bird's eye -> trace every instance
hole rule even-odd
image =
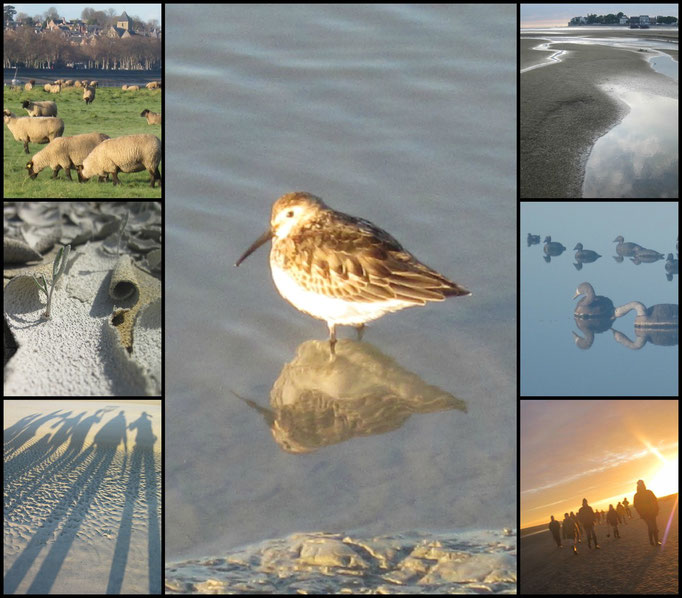
[[[293,217],[294,216],[294,212],[295,211],[291,210],[287,212],[286,217],[289,218]]]

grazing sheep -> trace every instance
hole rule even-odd
[[[85,101],[86,105],[91,103],[94,101],[95,97],[95,88],[91,87],[87,87],[84,89],[83,96],[83,100]]]
[[[130,91],[139,91],[140,89],[139,85],[129,85],[131,86],[127,86],[125,90]]]
[[[148,83],[144,86],[148,89],[157,89],[161,87],[161,86],[160,82],[154,81]]]
[[[150,183],[153,188],[156,180],[161,186],[161,177],[158,167],[161,157],[161,141],[155,135],[147,134],[135,134],[122,136],[104,141],[94,148],[84,161],[82,167],[78,167],[79,182],[85,181],[93,176],[98,175],[100,182],[104,176],[111,172],[114,185],[119,184],[118,172],[139,172],[146,169],[150,174]]]
[[[63,86],[68,87],[74,86],[74,80],[66,80],[65,82],[64,80]]]
[[[31,79],[28,83],[25,84],[24,88],[27,92],[28,91],[32,90],[35,84],[35,80]]]
[[[36,153],[26,166],[30,178],[35,179],[40,172],[48,166],[53,170],[52,179],[56,179],[60,168],[65,169],[67,179],[72,180],[70,169],[82,165],[85,159],[94,148],[104,140],[109,139],[107,135],[100,133],[87,133],[68,137],[60,137],[52,141],[42,150]]]
[[[123,84],[121,88],[121,89],[125,91],[126,89],[127,91],[128,86],[127,84]]]
[[[38,143],[47,143],[62,135],[64,128],[64,123],[61,118],[51,117],[17,117],[7,109],[3,110],[4,122],[12,133],[15,140],[24,142],[24,147],[25,153],[29,154],[29,142]]]
[[[22,108],[26,109],[29,116],[33,117],[46,116],[57,116],[57,106],[55,102],[51,101],[40,101],[34,102],[26,99],[22,104]]]
[[[60,93],[61,91],[61,84],[50,84],[48,83],[44,85],[44,91],[51,93]]]
[[[152,112],[145,108],[140,115],[142,117],[146,117],[147,121],[149,125],[156,124],[160,125],[162,121],[161,114],[156,113]]]
[[[94,80],[90,82],[90,86],[93,87],[97,87],[98,85],[98,81]]]
[[[82,84],[80,80],[75,80],[73,84],[75,88],[81,88],[82,86]]]

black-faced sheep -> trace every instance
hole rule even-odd
[[[95,97],[95,88],[93,87],[87,87],[84,89],[83,96],[83,100],[85,101],[86,105],[91,103],[94,101]]]
[[[34,155],[32,159],[26,166],[30,178],[34,179],[44,168],[49,167],[53,170],[52,179],[56,179],[60,168],[65,169],[67,179],[72,180],[70,169],[82,165],[85,159],[94,148],[104,140],[109,139],[107,135],[100,133],[88,133],[67,137],[60,137],[52,141],[43,149]]]
[[[25,84],[24,88],[27,92],[28,91],[32,90],[35,84],[35,80],[31,79],[28,83]]]
[[[55,102],[51,101],[38,101],[34,102],[30,100],[25,100],[22,104],[22,108],[26,109],[29,116],[33,117],[46,116],[57,116],[57,106]]]
[[[153,188],[156,180],[161,186],[161,177],[158,167],[161,157],[161,141],[154,135],[148,134],[124,135],[123,136],[106,140],[96,146],[85,159],[82,166],[78,168],[79,181],[85,181],[94,176],[98,176],[100,181],[108,174],[112,174],[114,186],[120,183],[117,176],[119,172],[139,172],[146,169],[150,174],[150,184]]]
[[[16,141],[23,141],[25,153],[29,154],[29,142],[44,144],[62,135],[64,128],[64,123],[61,118],[51,117],[18,117],[8,110],[3,110],[4,122],[12,133]]]
[[[157,113],[152,112],[145,108],[140,115],[142,117],[146,117],[147,121],[149,125],[156,124],[161,124],[162,120],[161,115]]]

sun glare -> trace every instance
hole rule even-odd
[[[645,481],[647,488],[651,489],[657,497],[673,494],[678,492],[678,460],[677,458],[669,460],[665,463],[654,473],[654,477],[649,481]]]

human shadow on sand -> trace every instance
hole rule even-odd
[[[118,511],[121,518],[106,593],[120,593],[129,552],[134,508],[142,487],[147,510],[149,579],[148,588],[136,588],[143,593],[160,593],[161,573],[160,533],[157,468],[152,447],[157,439],[152,432],[150,415],[144,413],[127,427],[138,431],[129,466],[126,467],[128,452],[125,415],[123,409],[97,431],[92,444],[83,449],[87,435],[93,425],[100,422],[105,411],[101,409],[86,418],[84,412],[72,417],[70,411],[60,415],[56,411],[46,417],[24,418],[23,428],[14,426],[11,430],[9,448],[5,431],[5,455],[12,453],[14,481],[9,490],[5,479],[5,517],[19,506],[30,509],[29,499],[41,491],[50,497],[46,513],[40,515],[42,523],[6,572],[4,578],[4,594],[15,593],[30,571],[33,579],[25,592],[45,594],[51,592],[60,571],[79,532],[88,518],[96,498],[112,501],[108,514],[115,517]],[[52,428],[57,428],[54,434],[47,434],[31,444],[40,420],[44,423],[50,418],[59,418]],[[115,474],[112,470],[117,449],[122,442],[125,453],[120,475]],[[105,479],[110,484],[114,477],[122,490],[103,497]],[[122,495],[123,501],[113,498]]]

